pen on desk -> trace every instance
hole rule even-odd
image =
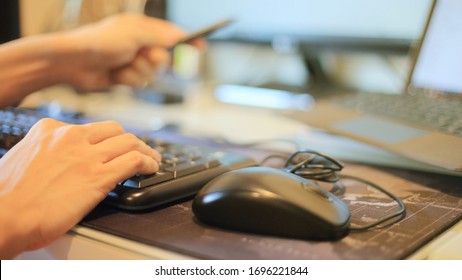
[[[170,49],[171,50],[176,46],[180,44],[187,43],[199,38],[208,36],[209,35],[215,31],[228,25],[234,20],[230,19],[227,19],[222,21],[221,21],[208,26],[204,28],[190,34],[181,39],[173,45]]]

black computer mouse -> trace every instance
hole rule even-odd
[[[199,191],[193,202],[192,209],[195,216],[200,222],[214,226],[228,229],[261,234],[303,239],[318,240],[334,240],[345,236],[348,232],[350,220],[350,212],[348,206],[337,197],[319,185],[295,175],[276,168],[257,166],[252,166],[224,173],[211,181]]]

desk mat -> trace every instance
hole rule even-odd
[[[402,199],[407,208],[405,217],[389,225],[362,232],[351,232],[345,237],[336,241],[316,241],[289,239],[237,232],[215,228],[201,224],[195,219],[191,209],[192,200],[188,200],[147,212],[137,213],[121,211],[102,204],[97,207],[82,221],[81,225],[137,241],[202,259],[403,259],[462,218],[462,178],[389,168],[363,166],[356,164],[348,164],[342,173],[359,176],[378,184]],[[341,197],[350,207],[352,216],[352,224],[362,224],[372,222],[398,209],[397,204],[375,190],[360,184],[348,184],[346,191]]]

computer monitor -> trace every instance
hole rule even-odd
[[[397,0],[381,1],[359,0],[292,0],[276,1],[254,0],[225,0],[221,1],[207,0],[165,0],[165,18],[191,32],[226,18],[234,19],[233,24],[226,28],[213,34],[209,40],[220,40],[246,42],[264,44],[270,44],[277,49],[287,49],[300,52],[303,56],[310,75],[310,83],[323,84],[329,83],[318,58],[318,53],[327,49],[369,52],[386,52],[407,54],[409,50],[421,36],[433,0]]]
[[[20,32],[19,9],[19,1],[15,0],[2,0],[0,3],[0,44],[16,39],[20,37]]]
[[[267,43],[282,40],[291,40],[297,43],[327,46],[333,46],[337,43],[342,46],[365,46],[386,48],[407,47],[420,37],[432,0],[397,0],[381,1],[359,0],[327,0],[323,1],[309,0],[292,0],[276,1],[254,0],[226,0],[222,1],[206,0],[166,0],[166,18],[190,31],[194,30],[225,18],[231,18],[235,20],[233,24],[221,32],[214,34],[213,39],[246,41]]]

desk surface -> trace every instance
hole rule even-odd
[[[210,98],[209,93],[202,92],[191,96],[186,103],[179,105],[160,106],[137,101],[130,92],[123,89],[110,94],[77,95],[62,88],[54,88],[40,94],[40,100],[53,101],[58,95],[61,106],[66,107],[70,106],[98,119],[116,119],[129,126],[135,126],[142,129],[156,129],[166,124],[178,126],[183,133],[211,137],[221,137],[240,143],[284,138],[306,143],[315,149],[343,159],[377,164],[382,163],[399,166],[410,166],[415,169],[428,168],[413,162],[399,158],[377,149],[350,141],[319,134],[302,124],[279,116],[268,110],[262,109],[229,106],[218,103]],[[174,259],[191,258],[191,255],[180,253],[157,246],[149,245],[84,227],[78,226],[48,247],[40,250],[23,254],[19,258],[35,258],[118,259],[147,258]],[[453,258],[462,259],[460,247],[462,236],[462,223],[457,225],[413,254],[409,258]],[[273,149],[284,150],[293,149],[293,147],[278,143],[271,143]]]
[[[213,259],[403,259],[459,220],[462,216],[462,189],[454,187],[462,181],[446,176],[438,176],[392,169],[374,168],[347,163],[342,174],[359,175],[364,179],[379,182],[385,188],[401,198],[407,207],[406,217],[396,223],[380,228],[359,232],[352,232],[342,239],[334,241],[319,241],[290,239],[225,230],[204,225],[196,221],[191,209],[191,199],[173,205],[142,213],[130,213],[102,205],[96,208],[83,222],[85,226],[198,258]],[[345,193],[338,196],[350,207],[352,217],[351,224],[358,226],[376,221],[385,215],[397,211],[398,205],[383,194],[362,184],[341,180],[346,186]]]

